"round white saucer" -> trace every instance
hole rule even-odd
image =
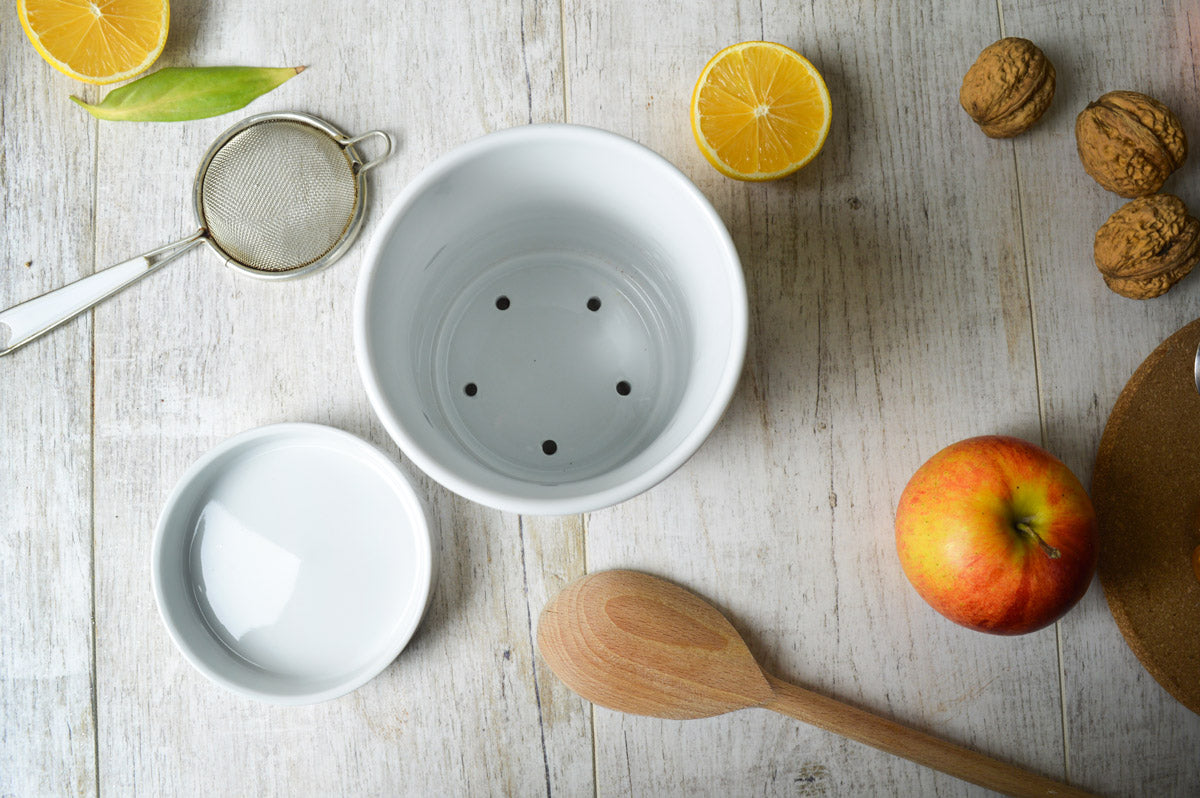
[[[321,425],[290,423],[252,429],[223,442],[196,462],[175,487],[158,522],[152,557],[153,588],[166,628],[185,657],[208,678],[237,693],[273,703],[304,704],[333,698],[357,688],[383,670],[407,644],[424,613],[432,591],[434,552],[425,511],[415,491],[393,462],[369,444],[345,432]]]

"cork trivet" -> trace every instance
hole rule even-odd
[[[1116,402],[1099,445],[1091,492],[1101,529],[1099,577],[1111,611],[1128,644],[1150,674],[1174,697],[1194,712],[1200,713],[1200,584],[1191,562],[1192,552],[1200,542],[1200,396],[1194,384],[1193,367],[1200,330],[1200,319],[1188,324],[1162,343],[1139,367]]]

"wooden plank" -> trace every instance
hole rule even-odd
[[[956,105],[960,73],[998,29],[998,16],[984,4],[740,3],[679,13],[670,3],[649,3],[616,15],[604,4],[583,0],[565,4],[569,120],[620,131],[660,151],[696,180],[728,223],[743,259],[751,298],[751,340],[744,377],[726,418],[696,457],[669,480],[637,500],[587,518],[588,570],[631,566],[674,578],[725,607],[769,669],[826,693],[1054,777],[1065,772],[1055,629],[1015,639],[989,637],[956,627],[930,610],[907,585],[894,554],[892,520],[900,490],[920,462],[951,441],[992,431],[1039,437],[1038,405],[1012,149],[982,137]],[[719,794],[834,793],[958,794],[972,791],[960,782],[760,711],[682,724],[596,711],[597,781],[601,793],[656,794],[673,791]],[[810,56],[829,82],[836,115],[824,153],[796,177],[768,185],[745,185],[722,179],[703,161],[691,140],[686,112],[693,83],[708,56],[731,42],[759,38],[781,41]]]
[[[1133,371],[1160,341],[1196,316],[1200,279],[1188,278],[1163,298],[1140,302],[1119,297],[1104,286],[1091,258],[1094,232],[1125,201],[1101,189],[1083,170],[1076,155],[1073,127],[1076,114],[1102,93],[1116,89],[1140,90],[1162,100],[1177,113],[1194,142],[1200,131],[1200,62],[1195,55],[1200,38],[1200,13],[1194,3],[1123,1],[1094,6],[1002,2],[1006,33],[1036,40],[1056,66],[1059,77],[1055,101],[1040,126],[1016,141],[1021,179],[1021,200],[1037,331],[1038,359],[1048,443],[1085,481],[1089,481],[1098,442],[1112,405]],[[1184,795],[1200,791],[1200,717],[1182,707],[1149,677],[1126,646],[1107,609],[1099,583],[1061,624],[1069,768],[1086,786],[1116,795]],[[1182,197],[1195,214],[1200,209],[1195,156],[1163,188]]]
[[[91,320],[86,317],[0,360],[0,570],[0,795],[90,795],[95,789],[95,735],[92,688],[91,493]],[[87,87],[55,72],[30,45],[10,8],[0,34],[5,79],[0,82],[0,167],[0,230],[0,308],[5,308],[90,273],[94,264],[92,227],[95,127],[90,118],[66,99],[69,92],[88,97]]]
[[[237,699],[206,683],[174,650],[155,612],[146,564],[157,513],[173,483],[194,458],[231,433],[268,422],[296,420],[333,424],[398,454],[370,410],[353,364],[351,329],[352,298],[364,245],[387,202],[434,157],[481,133],[522,123],[562,119],[562,79],[559,8],[556,2],[421,6],[359,3],[336,9],[311,0],[297,4],[216,2],[183,10],[164,64],[205,63],[308,64],[309,70],[240,114],[183,125],[108,125],[101,127],[99,259],[108,263],[183,234],[193,227],[188,200],[192,173],[210,139],[245,113],[296,108],[323,115],[354,133],[380,126],[399,137],[399,153],[371,174],[370,221],[350,255],[324,272],[295,282],[261,283],[218,267],[208,253],[192,255],[110,303],[97,315],[96,477],[98,644],[102,790],[116,794],[535,794],[591,781],[588,707],[545,681],[533,662],[532,624],[548,589],[582,570],[582,532],[577,518],[528,524],[456,498],[410,469],[429,498],[442,549],[439,582],[428,617],[407,651],[380,677],[345,698],[312,707],[279,709]]]
[[[522,517],[521,536],[524,549],[526,606],[529,612],[531,650],[535,655],[527,667],[532,667],[535,677],[535,697],[539,710],[539,723],[545,757],[547,795],[583,795],[595,792],[591,704],[576,695],[551,673],[545,663],[536,653],[536,629],[542,608],[566,585],[585,574],[585,540],[582,516],[566,516],[560,518]]]

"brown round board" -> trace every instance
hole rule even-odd
[[[1200,543],[1200,397],[1193,378],[1194,357],[1200,337],[1199,319],[1182,328],[1162,343],[1137,369],[1113,407],[1098,450],[1091,491],[1101,530],[1099,577],[1111,611],[1128,644],[1147,670],[1169,693],[1194,712],[1200,713],[1200,584],[1192,564],[1192,552]]]

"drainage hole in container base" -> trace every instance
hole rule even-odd
[[[497,298],[495,302],[495,306],[501,311],[506,310],[510,307],[510,299],[506,296],[502,295]]]
[[[587,302],[587,307],[589,310],[594,312],[599,310],[601,306],[601,300],[597,297],[591,297]]]
[[[631,386],[629,382],[623,380],[617,383],[616,388],[617,393],[622,396],[628,396],[631,392]]]
[[[546,440],[542,442],[542,451],[547,455],[553,455],[557,450],[557,444],[552,440]]]
[[[472,383],[467,383],[464,387],[464,392],[467,396],[472,397],[476,395],[478,390],[476,383],[470,382]]]

